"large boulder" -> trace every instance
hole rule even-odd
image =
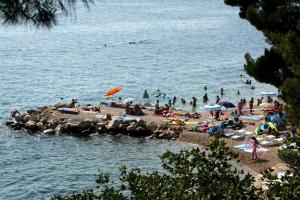
[[[23,120],[26,115],[24,112],[23,114],[15,116],[14,119],[18,122],[23,122]]]
[[[32,120],[32,117],[28,114],[26,114],[23,119],[23,122],[26,123],[27,123],[27,122]]]
[[[42,131],[46,130],[47,128],[47,126],[41,122],[39,122],[36,124],[39,130]]]
[[[81,128],[84,129],[85,129],[91,126],[92,125],[92,121],[88,120],[84,120],[82,121],[77,125]]]
[[[120,123],[119,124],[119,119],[114,119],[114,118],[108,123],[107,128],[110,129],[114,129],[118,128],[118,127]]]
[[[6,121],[5,124],[7,126],[9,126],[15,123],[14,121]]]
[[[156,130],[158,127],[158,126],[155,122],[151,122],[148,126],[147,124],[147,128],[151,130],[152,131]]]
[[[47,127],[50,128],[55,129],[56,128],[56,124],[55,121],[51,119],[51,121],[50,119],[47,123]]]
[[[55,129],[55,133],[59,134],[63,133],[64,129],[63,125],[61,124],[59,124]]]
[[[24,127],[24,123],[20,122],[17,122],[10,125],[10,127],[14,130],[20,130]]]
[[[136,126],[135,125],[131,125],[127,127],[127,131],[130,132],[135,131],[136,130]]]
[[[25,123],[25,128],[31,131],[37,131],[38,130],[37,123],[31,120]]]
[[[38,111],[34,109],[31,109],[27,110],[27,112],[30,116],[31,115],[38,113]]]
[[[122,130],[127,130],[127,127],[130,125],[126,123],[121,123],[123,124],[119,124],[118,128]]]

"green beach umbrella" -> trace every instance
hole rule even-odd
[[[276,127],[272,122],[268,122],[268,127],[277,131],[278,131]]]

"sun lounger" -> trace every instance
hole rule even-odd
[[[245,135],[250,136],[251,136],[255,134],[252,132],[247,131],[246,130]]]
[[[235,135],[235,132],[227,132],[222,134],[226,137],[231,137]]]
[[[240,135],[235,135],[231,137],[231,139],[238,140],[242,140],[244,138]]]
[[[264,140],[265,141],[261,141],[260,144],[263,146],[269,146],[273,143],[272,142]]]

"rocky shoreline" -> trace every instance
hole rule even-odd
[[[39,107],[34,109],[30,109],[23,113],[20,113],[16,111],[12,112],[12,120],[6,121],[7,126],[14,130],[19,130],[23,129],[32,134],[36,133],[53,134],[67,134],[82,137],[86,137],[94,133],[105,134],[122,134],[134,137],[142,137],[164,139],[177,139],[183,131],[183,128],[179,126],[169,126],[162,123],[152,122],[139,118],[123,118],[117,115],[109,116],[109,120],[107,115],[101,115],[100,107],[83,106],[75,109],[79,112],[75,114],[69,114],[58,111],[63,108],[67,108],[67,104],[56,104],[47,106]]]

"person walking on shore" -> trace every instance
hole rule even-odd
[[[192,106],[195,107],[196,107],[196,105],[197,99],[194,97],[192,97]]]
[[[253,112],[254,99],[253,96],[249,102],[250,114]]]
[[[216,99],[216,103],[217,105],[220,101],[220,99],[219,95],[217,95]]]
[[[252,155],[252,160],[257,160],[257,150],[259,142],[258,141],[256,138],[257,137],[252,137],[253,144]]]
[[[158,99],[155,105],[155,108],[158,109],[160,108],[159,101]]]
[[[208,100],[208,96],[206,92],[205,95],[203,97],[203,103],[206,103]]]

